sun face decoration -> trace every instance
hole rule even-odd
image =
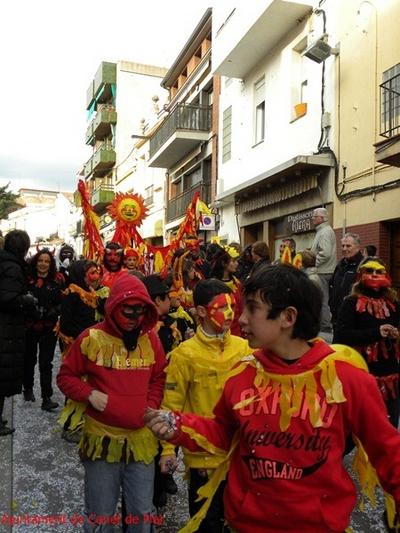
[[[147,215],[147,209],[144,204],[144,200],[141,195],[134,193],[117,193],[112,203],[108,206],[108,210],[113,219],[118,221],[123,222],[137,226],[140,226],[142,222]]]

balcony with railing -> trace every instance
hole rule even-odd
[[[381,128],[380,135],[386,139],[380,142],[375,145],[375,149],[376,159],[378,162],[398,167],[400,166],[400,73],[387,80],[380,85],[381,95]]]
[[[93,208],[98,214],[104,211],[107,206],[114,200],[115,195],[113,186],[108,184],[100,184],[91,194],[91,203]]]
[[[186,190],[173,198],[169,199],[167,203],[166,214],[166,221],[170,222],[183,216],[184,216],[186,211],[196,192],[200,192],[200,199],[207,204],[210,202],[210,183],[201,181]]]
[[[89,110],[97,104],[107,102],[115,96],[116,74],[116,63],[102,62],[99,67],[95,75],[95,79],[90,82],[87,92],[87,109]]]
[[[91,158],[87,162],[84,167],[84,175],[86,179],[89,177],[99,177],[103,176],[112,169],[115,164],[116,160],[116,153],[111,143],[103,143],[93,154]]]
[[[165,120],[162,125],[150,140],[150,154],[149,167],[169,168],[181,159],[202,142],[207,141],[209,137],[209,133],[211,129],[211,107],[191,104],[179,104]]]
[[[117,120],[117,113],[114,107],[109,105],[106,105],[101,108],[99,108],[95,117],[88,126],[86,134],[86,144],[94,145],[95,140],[101,140],[111,134],[111,126],[116,124]]]

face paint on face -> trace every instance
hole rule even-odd
[[[90,287],[94,288],[94,289],[98,287],[101,275],[99,268],[95,266],[91,266],[86,272],[85,277],[84,279],[87,286]]]
[[[360,279],[362,284],[367,287],[373,290],[379,291],[381,288],[385,288],[391,286],[391,279],[386,272],[385,267],[376,261],[369,261],[363,265],[360,271]]]
[[[107,249],[106,247],[105,253],[104,262],[108,268],[112,272],[116,271],[120,268],[121,262],[122,253],[122,249]]]
[[[230,326],[234,317],[234,309],[235,301],[233,295],[227,293],[223,293],[218,295],[210,302],[206,308],[209,320],[213,323],[217,330],[221,331],[227,327],[225,326]]]
[[[117,305],[115,309],[113,314],[113,318],[120,330],[125,331],[131,331],[139,327],[143,320],[147,309],[145,305],[137,303],[136,299],[128,298],[128,299]]]

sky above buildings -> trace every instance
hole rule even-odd
[[[86,91],[101,61],[116,61],[121,59],[169,68],[206,10],[213,2],[209,0],[148,0],[144,2],[128,0],[13,0],[3,4],[1,10],[2,26],[0,34],[1,79],[0,88],[2,126],[0,136],[0,185],[10,182],[13,190],[27,187],[74,191],[76,184],[76,173],[90,155],[84,139],[87,125]]]

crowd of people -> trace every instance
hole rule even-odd
[[[138,248],[124,248],[116,242],[107,243],[101,263],[77,258],[72,246],[63,245],[57,254],[48,247],[39,248],[27,262],[25,258],[31,242],[25,231],[13,230],[6,234],[0,256],[0,436],[8,436],[16,430],[2,417],[5,398],[22,393],[25,402],[35,402],[34,385],[35,368],[38,361],[42,411],[59,412],[63,438],[77,446],[84,470],[86,531],[112,531],[112,523],[104,523],[104,517],[112,517],[122,496],[122,530],[149,533],[155,525],[142,517],[155,516],[177,490],[173,475],[177,465],[178,447],[182,447],[187,480],[190,521],[182,531],[261,533],[294,531],[342,533],[347,528],[357,493],[343,465],[343,455],[355,445],[365,458],[360,476],[369,485],[375,468],[382,487],[395,499],[391,509],[400,505],[399,370],[400,304],[385,265],[373,249],[361,251],[360,236],[348,232],[341,240],[343,258],[336,262],[336,237],[323,207],[313,211],[315,237],[310,247],[297,252],[294,238],[282,239],[278,259],[272,262],[267,242],[257,241],[242,250],[239,243],[204,245],[193,235],[175,252],[169,267],[158,273],[150,273]],[[55,382],[66,398],[63,407],[53,400],[53,359],[59,342],[62,362]],[[389,512],[384,519],[394,528],[394,515]]]

